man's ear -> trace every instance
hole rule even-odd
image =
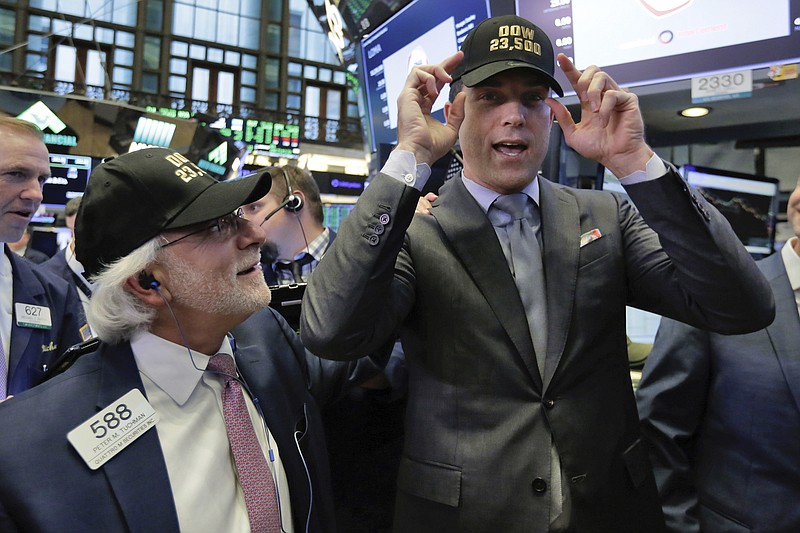
[[[165,305],[164,301],[171,299],[171,295],[166,287],[158,281],[157,287],[141,283],[141,275],[131,275],[125,282],[124,288],[149,306],[157,307]]]

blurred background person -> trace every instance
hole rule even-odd
[[[308,277],[335,238],[335,232],[324,226],[323,210],[318,185],[309,171],[292,166],[279,167],[271,189],[268,194],[255,202],[243,206],[245,217],[252,222],[261,225],[268,238],[261,250],[265,277],[269,286],[275,286],[306,282]]]
[[[662,319],[653,347],[645,364],[637,396],[637,401],[643,435],[648,444],[667,526],[671,531],[685,533],[695,532],[766,531],[773,533],[791,533],[800,531],[800,509],[796,504],[800,494],[800,300],[800,180],[788,200],[788,219],[795,235],[776,253],[756,263],[770,283],[776,305],[776,317],[773,323],[760,331],[744,335],[723,335],[707,332],[666,318]]]
[[[8,244],[20,240],[41,203],[43,184],[50,175],[48,152],[40,130],[31,123],[14,118],[0,117],[0,242],[5,243],[4,252],[0,257],[0,399],[16,394],[37,384],[48,367],[69,347],[82,341],[89,335],[76,293],[66,282],[10,251]]]
[[[71,231],[71,237],[67,245],[47,261],[42,264],[43,268],[48,270],[59,276],[75,287],[85,312],[88,312],[88,306],[92,291],[92,285],[84,274],[84,268],[75,256],[75,233],[74,228],[75,220],[81,201],[81,197],[75,197],[68,201],[64,209],[65,224]]]

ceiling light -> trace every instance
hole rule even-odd
[[[681,110],[679,113],[681,116],[689,118],[697,118],[702,117],[708,115],[711,111],[711,109],[706,107],[692,107]]]

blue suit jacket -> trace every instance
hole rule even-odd
[[[775,533],[800,531],[800,411],[800,321],[794,295],[780,254],[775,254],[757,263],[771,285],[776,304],[776,320],[766,328],[751,334],[728,336],[710,333],[667,319],[662,320],[654,347],[647,360],[637,395],[643,433],[650,448],[660,495],[669,529],[680,532],[765,531]]]
[[[42,264],[42,268],[51,272],[52,272],[70,283],[74,283],[72,275],[72,270],[70,269],[66,259],[66,247],[55,254]]]
[[[28,246],[24,252],[23,257],[36,264],[40,264],[47,261],[51,257],[43,252],[32,247]]]
[[[72,368],[40,386],[0,404],[0,427],[19,430],[0,432],[0,531],[49,532],[57,531],[150,532],[179,532],[179,526],[166,467],[156,431],[151,429],[96,471],[91,471],[67,441],[68,432],[135,387],[145,392],[128,342],[117,345],[102,345],[97,352],[82,357]],[[264,309],[234,330],[238,368],[262,407],[266,422],[277,444],[288,479],[294,522],[301,531],[311,508],[309,531],[328,532],[334,530],[327,454],[317,404],[331,400],[362,377],[363,361],[353,365],[319,360],[304,350],[296,334],[274,310]]]
[[[11,252],[5,246],[6,254],[11,260],[13,276],[13,303],[31,304],[49,308],[52,322],[51,327],[47,329],[18,326],[15,305],[13,309],[9,361],[9,371],[8,390],[9,394],[17,394],[37,384],[41,378],[47,365],[49,365],[69,347],[84,340],[82,335],[88,332],[80,301],[74,288],[61,279]]]

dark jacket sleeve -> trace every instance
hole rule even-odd
[[[383,357],[383,352],[375,352],[381,354],[346,362],[323,360],[313,354],[304,347],[298,335],[278,312],[271,308],[266,308],[253,315],[245,322],[232,331],[238,345],[266,344],[275,347],[278,340],[274,336],[280,336],[285,340],[302,374],[305,386],[315,399],[318,405],[322,407],[346,395],[349,390],[370,378],[381,373],[389,356]]]
[[[710,375],[710,347],[708,333],[680,322],[664,318],[661,322],[653,349],[648,356],[636,396],[643,437],[648,446],[667,526],[672,531],[683,533],[699,532],[698,497],[695,487],[694,450],[707,401]]]
[[[628,265],[639,293],[651,301],[674,299],[678,295],[658,295],[664,289],[647,280],[674,280],[681,289],[682,302],[678,307],[692,310],[691,315],[672,316],[669,309],[647,309],[662,315],[685,320],[692,325],[725,335],[748,333],[762,329],[773,322],[775,314],[775,304],[771,287],[722,214],[684,181],[670,166],[667,174],[660,178],[624,187],[647,224],[657,234],[659,243],[669,258],[667,262],[652,261],[648,254],[625,254],[635,260]],[[629,304],[638,307],[635,300]],[[661,253],[656,248],[652,253]]]

